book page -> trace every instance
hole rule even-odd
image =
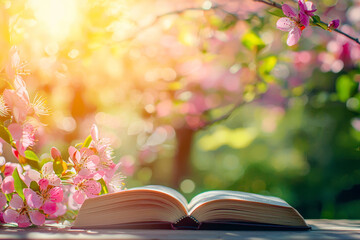
[[[218,190],[214,191],[210,191],[202,193],[194,197],[188,205],[190,214],[195,209],[202,204],[216,200],[223,200],[227,199],[247,201],[278,206],[288,207],[292,207],[290,205],[283,200],[279,198],[270,196],[266,196],[252,193],[241,192],[237,191],[227,191]]]
[[[169,187],[158,185],[150,185],[146,186],[133,188],[131,189],[147,189],[162,192],[172,196],[176,198],[185,208],[186,209],[188,209],[188,203],[184,196],[177,191]]]

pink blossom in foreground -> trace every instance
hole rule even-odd
[[[100,158],[96,155],[95,155],[93,151],[88,148],[83,148],[79,150],[72,146],[70,146],[68,152],[69,150],[69,161],[73,163],[75,169],[78,174],[84,176],[89,176],[90,174],[94,174],[97,172],[98,166],[100,162]]]
[[[35,209],[33,209],[24,203],[24,202],[18,194],[14,194],[9,204],[9,208],[4,212],[3,217],[5,222],[10,223],[17,223],[19,227],[27,227],[33,224],[37,225],[41,225],[45,223],[45,215]]]
[[[289,32],[287,42],[288,45],[291,46],[295,45],[300,39],[302,32],[303,29],[309,25],[309,18],[304,12],[300,11],[300,12],[290,6],[286,4],[283,4],[282,8],[283,12],[287,17],[283,17],[278,20],[276,25],[279,30]]]
[[[92,179],[88,179],[79,175],[74,178],[74,180],[75,192],[73,196],[73,197],[76,202],[76,203],[81,204],[85,201],[86,198],[91,198],[95,197],[99,195],[101,191],[101,184],[98,182]]]
[[[53,214],[57,211],[57,207],[56,203],[58,203],[62,201],[63,197],[63,191],[61,187],[50,187],[49,185],[49,181],[46,179],[41,179],[39,182],[40,191],[36,192],[29,188],[24,189],[24,195],[28,205],[32,208],[37,208],[37,209],[41,208],[44,212],[46,214]]]

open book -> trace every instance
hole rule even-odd
[[[120,228],[165,229],[206,229],[229,230],[252,229],[267,229],[306,230],[310,228],[299,213],[287,203],[279,198],[235,191],[211,191],[200,194],[195,197],[188,203],[184,197],[178,192],[170,188],[162,186],[146,186],[139,188],[135,188],[101,196],[96,198],[87,199],[82,206],[72,228]]]

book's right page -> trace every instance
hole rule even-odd
[[[212,223],[225,224],[230,224],[236,227],[238,223],[250,226],[270,225],[291,227],[308,229],[308,227],[302,217],[298,212],[282,199],[275,197],[235,191],[209,191],[196,196],[189,202],[189,215],[201,223],[211,223],[211,226],[216,226]]]
[[[190,202],[188,206],[190,215],[194,209],[195,209],[199,206],[205,203],[216,200],[234,199],[246,201],[250,202],[254,202],[273,205],[287,207],[291,207],[288,203],[281,199],[276,197],[270,196],[265,196],[257,194],[237,191],[223,190],[213,190],[215,191],[210,191],[199,194],[193,198]]]

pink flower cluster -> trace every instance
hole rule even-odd
[[[37,97],[31,102],[23,77],[24,71],[16,48],[12,48],[9,63],[6,68],[10,89],[5,89],[0,99],[0,114],[5,120],[0,125],[0,154],[3,144],[9,144],[15,157],[18,159],[19,163],[12,163],[5,160],[0,161],[0,223],[15,223],[20,227],[25,227],[44,224],[46,220],[53,220],[60,221],[67,211],[77,210],[86,198],[91,198],[107,193],[121,190],[123,177],[117,171],[120,165],[114,163],[109,141],[99,138],[97,126],[93,125],[91,129],[91,133],[84,143],[76,147],[69,147],[69,159],[63,159],[59,150],[53,146],[51,150],[51,158],[40,159],[29,148],[35,144],[35,137],[36,127],[34,123],[38,121],[38,117],[47,113],[43,98]]]
[[[305,28],[309,26],[310,22],[310,18],[314,16],[314,14],[317,10],[316,6],[310,1],[302,0],[298,0],[298,4],[299,8],[298,10],[284,3],[282,6],[283,13],[287,16],[279,19],[276,25],[279,30],[285,31],[289,32],[287,40],[287,45],[292,46],[296,44],[300,39],[302,32]],[[337,19],[330,22],[327,27],[327,30],[331,31],[332,30],[338,28],[340,23],[338,19]]]
[[[314,15],[313,13],[317,10],[314,4],[309,1],[305,2],[304,0],[298,0],[299,10],[297,10],[287,4],[283,4],[282,7],[283,12],[287,17],[280,18],[277,22],[277,28],[283,31],[289,32],[287,43],[290,47],[291,46],[295,45],[299,40],[301,36],[302,32],[309,24],[309,18]]]

